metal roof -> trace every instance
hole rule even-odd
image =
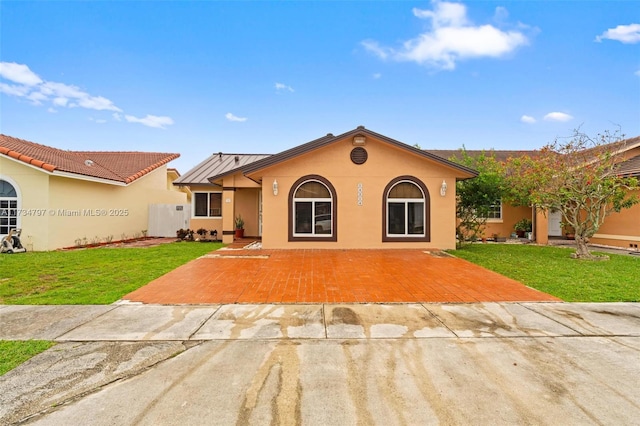
[[[193,185],[198,184],[207,185],[211,185],[209,178],[226,174],[231,171],[235,170],[254,162],[271,156],[271,154],[233,154],[220,152],[213,154],[190,170],[174,181],[174,185]]]

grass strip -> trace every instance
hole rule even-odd
[[[472,244],[450,253],[456,256],[516,280],[526,285],[570,302],[640,302],[640,258],[635,256],[610,254],[610,261],[598,261],[578,260],[569,258],[574,249],[557,247],[528,245],[504,244]]]
[[[54,342],[38,340],[20,341],[10,341],[0,340],[0,376],[1,376],[36,355],[48,349],[55,344]]]
[[[30,252],[22,254],[0,255],[0,304],[109,304],[118,300],[124,295],[142,286],[187,262],[222,247],[222,243],[182,242],[175,242],[151,247],[125,248],[97,248],[66,251]]]

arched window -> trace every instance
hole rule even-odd
[[[289,241],[337,241],[336,216],[336,199],[335,190],[329,181],[320,176],[304,176],[293,184],[289,196]]]
[[[410,176],[402,176],[391,181],[384,190],[384,206],[383,241],[430,241],[430,203],[428,190],[420,180]]]
[[[0,236],[4,236],[8,234],[10,230],[18,227],[18,195],[16,190],[12,184],[4,180],[0,180]]]

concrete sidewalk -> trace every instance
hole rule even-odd
[[[325,425],[366,424],[637,424],[640,414],[640,303],[582,304],[554,303],[486,303],[478,304],[374,304],[218,305],[180,306],[117,304],[105,306],[0,306],[0,340],[46,339],[58,341],[57,345],[0,378],[0,423],[67,424],[311,424]]]

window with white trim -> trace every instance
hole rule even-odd
[[[292,204],[293,212],[293,237],[329,237],[333,235],[333,197],[329,188],[322,182],[318,180],[307,180],[300,184],[294,191]]]
[[[218,218],[222,216],[222,192],[193,192],[193,217],[213,217]]]
[[[11,229],[16,229],[18,226],[18,197],[16,189],[8,182],[4,180],[0,180],[0,236],[4,236],[8,234]]]
[[[502,207],[501,200],[497,200],[496,202],[489,207],[486,217],[489,220],[501,220],[502,218]]]
[[[425,237],[425,196],[421,188],[411,181],[399,181],[389,189],[386,199],[387,217],[387,236],[392,237]]]

